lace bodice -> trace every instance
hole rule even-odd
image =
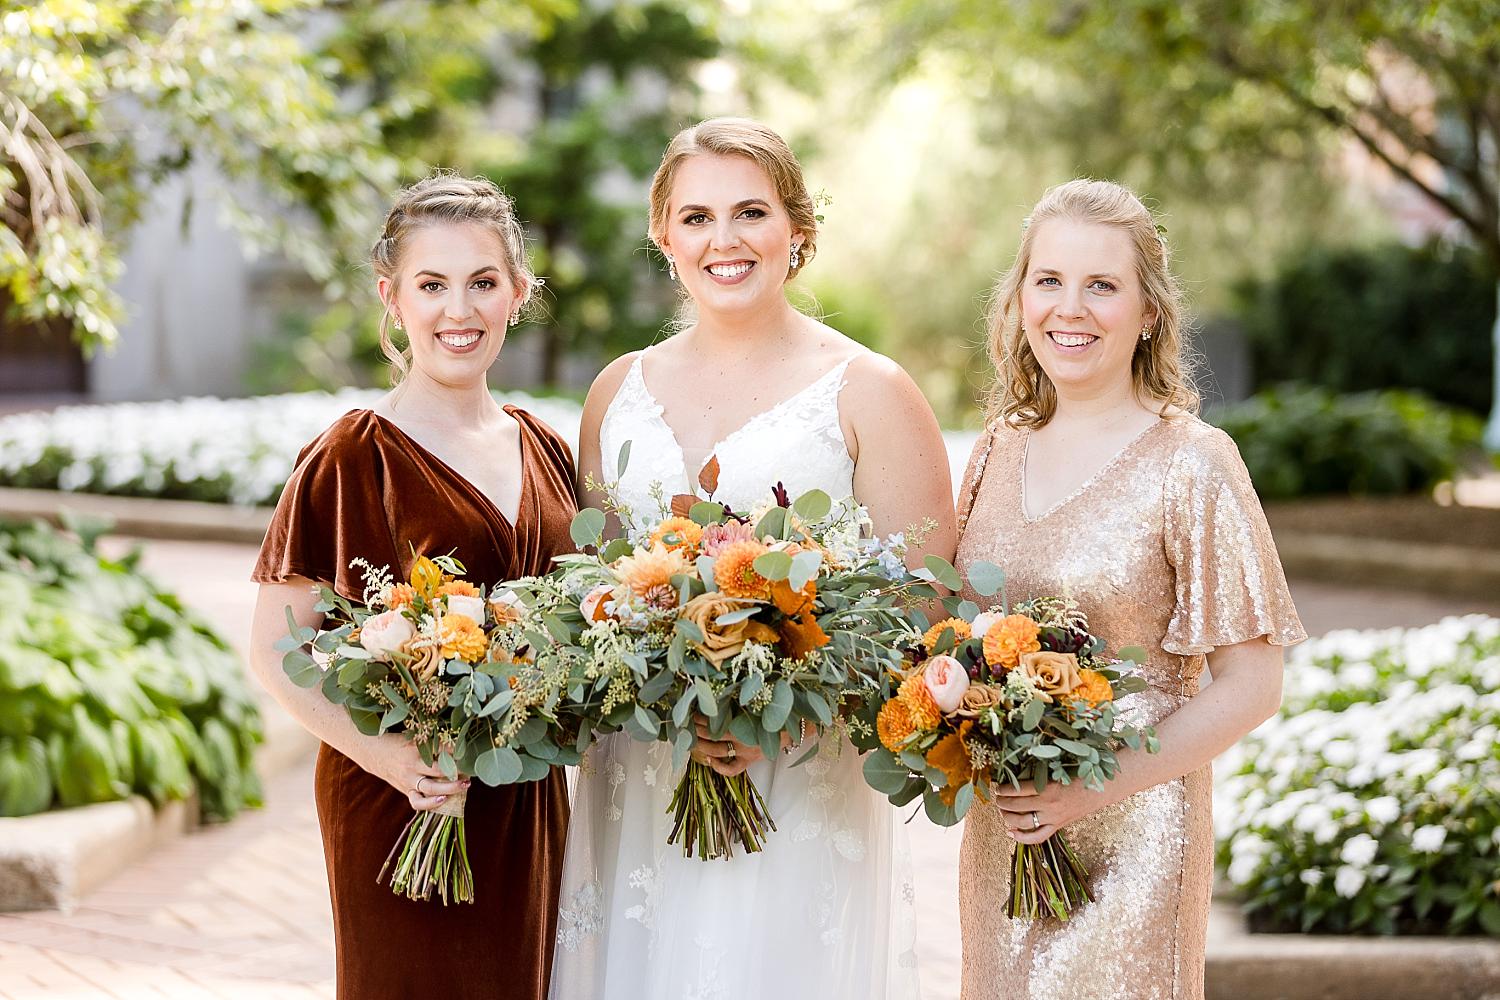
[[[793,498],[811,489],[822,489],[835,499],[853,494],[853,465],[841,427],[837,403],[850,359],[846,359],[804,388],[754,416],[717,442],[703,458],[717,454],[721,474],[714,498],[735,510],[746,510],[769,499],[771,489],[779,480]],[[606,481],[619,481],[618,498],[630,509],[635,526],[666,514],[672,494],[703,493],[697,482],[698,467],[688,470],[684,452],[642,374],[643,351],[635,359],[603,418],[600,434],[602,469]],[[628,440],[632,445],[624,476],[618,473],[618,454]]]

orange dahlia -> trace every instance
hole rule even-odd
[[[925,649],[931,652],[945,630],[953,630],[955,643],[961,643],[971,636],[971,625],[962,619],[954,617],[938,622],[928,629],[923,638],[922,644]]]
[[[986,634],[983,641],[984,658],[992,668],[1008,670],[1019,664],[1021,654],[1040,651],[1038,638],[1039,626],[1031,619],[1022,615],[1009,615],[993,625]]]
[[[727,596],[744,599],[767,599],[770,591],[770,582],[754,569],[754,561],[769,550],[764,544],[754,541],[741,541],[730,544],[719,552],[714,565],[714,576],[718,589]]]
[[[415,590],[409,583],[399,583],[391,586],[386,606],[390,609],[398,609],[410,605],[415,599]]]
[[[461,580],[450,580],[441,585],[438,589],[438,595],[455,596],[468,596],[479,597],[479,591],[475,585],[467,581]]]
[[[447,614],[439,621],[437,636],[441,655],[445,658],[458,658],[471,663],[483,659],[488,649],[488,641],[481,628],[473,619],[461,614]]]
[[[663,521],[652,531],[650,539],[653,543],[662,542],[668,549],[694,549],[703,538],[703,528],[691,519],[682,517],[670,517]]]
[[[878,735],[882,745],[893,752],[899,752],[907,738],[916,730],[910,711],[904,703],[898,698],[885,703],[878,714],[876,725]]]
[[[644,596],[655,588],[665,586],[670,587],[672,576],[689,572],[691,567],[686,557],[680,550],[670,549],[659,541],[652,544],[649,549],[643,548],[621,558],[612,566],[616,576],[638,596]]]
[[[941,722],[942,714],[922,677],[920,669],[909,675],[901,684],[898,690],[898,697],[905,705],[910,713],[913,724],[920,729],[927,730],[937,728]]]
[[[1087,701],[1092,707],[1113,700],[1112,686],[1109,681],[1103,674],[1088,668],[1079,669],[1080,683],[1071,693],[1072,698]]]

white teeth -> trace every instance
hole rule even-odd
[[[725,277],[736,277],[749,271],[752,266],[749,262],[730,265],[712,265],[708,267],[709,272],[716,276]]]
[[[479,339],[479,334],[475,333],[473,334],[441,334],[437,337],[446,345],[455,348],[461,348],[469,346]]]
[[[1054,341],[1061,346],[1068,347],[1074,347],[1087,345],[1097,338],[1089,335],[1055,333],[1055,332],[1050,335]]]

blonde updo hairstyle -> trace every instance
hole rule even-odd
[[[1196,414],[1200,401],[1192,379],[1194,360],[1186,345],[1181,289],[1170,271],[1168,247],[1154,217],[1138,197],[1126,187],[1107,181],[1079,179],[1048,189],[1027,218],[1015,261],[993,289],[988,325],[988,349],[997,374],[987,402],[987,421],[1002,419],[1015,426],[1042,427],[1056,414],[1057,392],[1031,348],[1025,332],[1020,296],[1030,266],[1036,231],[1047,220],[1065,219],[1120,228],[1128,235],[1135,251],[1136,275],[1152,319],[1149,339],[1138,340],[1132,362],[1133,383],[1141,399],[1158,405],[1163,416],[1172,408]]]
[[[707,120],[679,132],[669,143],[651,182],[649,197],[649,237],[664,255],[663,241],[669,220],[671,190],[678,170],[689,157],[702,154],[745,157],[756,163],[768,176],[789,217],[793,234],[803,236],[797,268],[788,267],[787,281],[794,279],[815,255],[818,230],[815,207],[796,156],[780,135],[761,123],[745,118],[722,117]]]
[[[390,281],[390,293],[379,325],[380,347],[392,366],[392,384],[399,384],[410,369],[410,347],[397,348],[390,335],[392,307],[398,288],[398,276],[411,236],[424,226],[472,224],[489,230],[499,242],[505,255],[505,269],[520,297],[520,310],[530,302],[537,281],[527,260],[525,235],[515,213],[513,201],[495,183],[484,177],[465,177],[450,171],[437,171],[401,191],[386,218],[380,236],[371,248],[370,263],[376,275]]]

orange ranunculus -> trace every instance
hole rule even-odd
[[[725,547],[716,557],[713,575],[719,590],[729,596],[736,598],[762,600],[769,596],[770,582],[753,567],[754,560],[769,551],[765,545],[756,541],[740,541]]]
[[[898,697],[907,707],[914,723],[919,728],[925,730],[936,728],[941,723],[942,713],[923,679],[920,668],[908,675],[898,688]]]
[[[386,606],[390,609],[398,609],[412,604],[415,598],[415,590],[410,584],[400,583],[391,586]]]
[[[439,619],[437,636],[442,656],[446,658],[458,658],[471,663],[481,661],[488,650],[488,641],[479,625],[473,619],[461,614],[448,614]]]
[[[787,580],[777,580],[770,584],[770,597],[778,609],[785,615],[794,616],[810,611],[817,594],[815,583],[811,580],[800,590],[794,592]]]
[[[1009,615],[993,625],[986,634],[983,641],[984,658],[991,667],[1000,670],[1009,670],[1019,664],[1021,655],[1041,650],[1038,638],[1039,627],[1036,622],[1023,615]]]
[[[1070,693],[1072,698],[1086,701],[1093,707],[1113,700],[1113,690],[1109,681],[1103,674],[1091,669],[1083,668],[1079,670],[1080,684]]]
[[[971,636],[971,626],[961,618],[949,618],[934,624],[923,636],[922,645],[930,653],[945,631],[951,629],[954,634],[955,645],[961,643]]]
[[[789,659],[800,660],[813,650],[828,644],[832,640],[809,611],[796,616],[783,619],[779,626],[781,652]]]
[[[876,721],[877,734],[883,746],[893,752],[899,752],[907,738],[916,731],[910,711],[904,703],[898,698],[887,702],[882,706]]]
[[[454,579],[441,584],[438,589],[438,594],[449,596],[468,596],[479,597],[479,590],[475,585],[467,581]]]
[[[943,772],[947,780],[944,787],[938,791],[941,798],[947,805],[953,805],[959,788],[964,784],[975,780],[976,774],[964,739],[974,725],[973,721],[963,721],[957,731],[944,736],[926,754],[927,765]]]
[[[670,549],[693,550],[702,539],[703,528],[689,518],[674,516],[663,521],[651,532],[650,539],[652,543],[660,542]]]

